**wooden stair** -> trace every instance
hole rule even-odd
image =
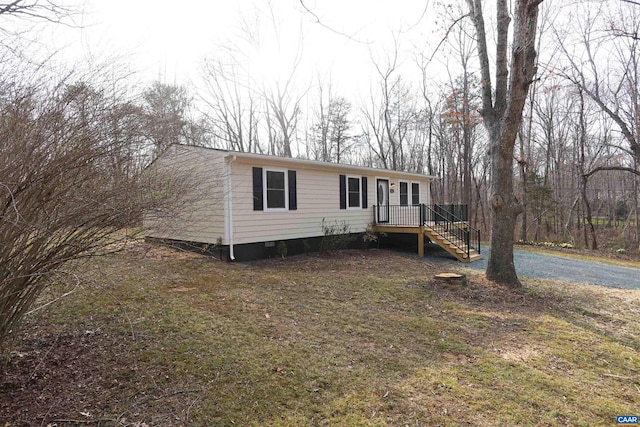
[[[468,248],[467,244],[452,233],[444,231],[440,231],[438,232],[428,226],[424,226],[423,229],[424,235],[430,239],[434,243],[441,247],[460,261],[467,263],[482,259],[482,255],[472,248]]]

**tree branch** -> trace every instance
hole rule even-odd
[[[433,59],[435,55],[439,50],[440,48],[448,38],[451,31],[459,22],[468,17],[472,17],[471,12],[461,16],[454,20],[447,30],[442,38],[432,53],[429,59],[426,64],[418,64],[423,67],[430,63]]]
[[[372,43],[369,41],[365,41],[357,39],[353,36],[337,30],[325,24],[316,13],[311,10],[305,3],[304,0],[299,0],[301,5],[305,11],[309,13],[315,20],[315,22],[324,28],[338,35],[345,37],[354,42],[367,45]]]
[[[631,173],[635,175],[640,176],[640,171],[630,167],[618,166],[601,166],[594,169],[583,175],[584,178],[589,179],[593,175],[598,172],[603,171],[623,171]]]
[[[57,5],[49,1],[35,0],[14,0],[6,3],[0,3],[0,16],[5,15],[11,15],[26,18],[32,18],[39,19],[55,23],[61,23],[63,18],[73,15],[75,11],[69,8]]]
[[[467,0],[468,7],[476,30],[478,54],[481,67],[482,103],[482,109],[481,114],[485,120],[495,120],[495,114],[493,106],[492,89],[490,66],[485,25],[482,10],[482,5],[480,0]]]

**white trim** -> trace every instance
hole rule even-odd
[[[231,171],[230,164],[232,160],[232,156],[225,156],[224,169],[224,173],[223,177],[224,181],[223,193],[224,207],[224,237],[223,244],[227,244],[230,240],[231,231],[230,226],[230,209],[231,211],[230,200],[231,194],[230,177]]]
[[[375,195],[374,197],[375,201],[374,205],[379,207],[374,211],[374,218],[377,218],[378,222],[382,223],[389,222],[390,214],[388,210],[380,209],[380,201],[378,198],[378,181],[381,180],[386,181],[387,185],[387,192],[386,197],[387,201],[387,205],[390,205],[391,189],[391,179],[387,176],[388,177],[378,176],[374,176],[374,187]]]
[[[285,212],[289,211],[289,204],[288,171],[284,169],[263,167],[263,211],[268,212]],[[267,172],[274,172],[283,173],[284,177],[284,208],[268,208],[267,185]]]
[[[236,159],[235,155],[231,156],[226,156],[225,169],[226,169],[225,190],[224,197],[227,203],[225,203],[226,207],[225,212],[225,239],[228,243],[229,247],[229,256],[232,261],[235,260],[233,238],[233,206],[231,173],[232,175],[231,165]]]
[[[387,204],[391,205],[390,201],[391,195],[391,179],[387,176],[388,177],[382,176],[376,176],[374,177],[375,181],[374,187],[375,193],[375,201],[374,205],[378,205],[380,204],[378,198],[378,180],[386,180],[387,182]]]
[[[414,181],[398,180],[398,206],[413,206],[417,205],[421,203],[420,187],[421,183],[418,181]],[[401,184],[406,182],[407,186],[407,204],[402,204],[401,199],[402,192],[401,191]],[[413,203],[413,197],[414,195],[413,186],[415,184],[419,185],[417,194],[418,198],[418,203]]]
[[[346,210],[358,210],[362,209],[362,181],[361,176],[346,175]],[[350,202],[349,181],[351,179],[355,179],[358,183],[358,206],[350,206]]]

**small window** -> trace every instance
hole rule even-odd
[[[419,205],[420,203],[420,184],[418,183],[412,183],[411,186],[412,204],[415,205]]]
[[[278,171],[266,170],[266,184],[265,188],[266,196],[266,205],[267,209],[286,209],[286,175],[284,171]]]
[[[409,196],[408,193],[408,183],[406,182],[401,182],[399,183],[400,191],[400,196],[399,194],[400,200],[400,205],[404,206],[408,205]]]
[[[348,183],[348,208],[359,208],[361,199],[360,194],[360,178],[352,177],[348,177],[347,181]]]

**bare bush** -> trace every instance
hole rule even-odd
[[[169,213],[179,204],[186,187],[193,185],[193,180],[175,172],[171,176],[147,173],[139,166],[135,132],[131,130],[131,123],[135,122],[135,110],[85,83],[68,84],[64,82],[54,87],[43,84],[26,84],[15,81],[0,82],[3,91],[0,97],[0,354],[12,333],[38,296],[64,264],[76,259],[115,250],[138,232],[143,214],[150,211]]]

